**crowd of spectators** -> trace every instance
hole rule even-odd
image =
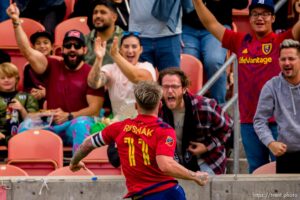
[[[90,129],[96,122],[106,102],[110,102],[114,118],[113,122],[136,116],[133,88],[139,81],[157,79],[156,74],[160,73],[158,80],[163,89],[163,103],[160,114],[163,120],[171,125],[176,131],[177,143],[175,159],[189,169],[206,171],[210,174],[225,174],[226,158],[225,144],[232,133],[233,120],[222,108],[226,95],[226,72],[222,75],[210,89],[210,98],[189,93],[188,88],[188,78],[180,68],[180,53],[187,53],[202,61],[206,78],[211,78],[226,60],[227,50],[237,54],[238,59],[239,105],[242,140],[249,165],[249,173],[276,158],[259,139],[254,128],[253,120],[261,90],[266,82],[280,73],[279,62],[279,45],[284,39],[289,38],[300,41],[299,0],[292,1],[292,10],[289,2],[279,11],[287,17],[279,21],[285,21],[292,16],[291,24],[285,22],[286,26],[279,26],[275,19],[274,0],[252,0],[249,7],[249,20],[252,33],[236,32],[232,30],[232,9],[244,9],[249,5],[248,0],[238,1],[191,0],[185,1],[171,0],[166,4],[159,0],[109,0],[77,1],[73,13],[68,17],[87,16],[87,24],[91,31],[86,36],[73,26],[65,35],[62,46],[62,56],[53,56],[54,31],[56,25],[65,18],[66,6],[64,0],[41,1],[37,4],[30,0],[15,0],[11,5],[2,3],[7,13],[0,10],[0,20],[12,19],[16,40],[21,53],[29,61],[24,69],[24,79],[23,84],[26,96],[38,101],[40,105],[34,109],[29,109],[17,100],[12,104],[18,104],[19,132],[27,130],[31,122],[29,117],[22,123],[26,115],[19,110],[31,112],[44,108],[50,110],[54,117],[54,122],[48,129],[61,136],[65,145],[73,145],[73,153],[90,133]],[[36,32],[28,38],[22,28],[19,17],[28,17],[40,22],[45,26],[46,31]],[[278,127],[271,115],[267,123],[276,141]],[[10,96],[10,100],[5,102],[5,109],[14,97]],[[10,62],[3,53],[0,59]],[[8,133],[1,129],[0,138]],[[12,78],[10,74],[0,75],[0,77]],[[8,92],[17,93],[16,89]],[[16,84],[18,79],[16,74]]]

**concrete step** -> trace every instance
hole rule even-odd
[[[246,158],[240,158],[239,161],[239,174],[248,174],[248,163]],[[227,161],[227,169],[226,174],[233,174],[234,172],[234,163],[233,158],[228,158]]]

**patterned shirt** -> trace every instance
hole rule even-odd
[[[163,155],[173,157],[176,145],[176,138],[174,129],[167,124],[163,122],[156,117],[145,115],[139,115],[134,119],[127,119],[123,121],[114,123],[106,128],[98,134],[95,134],[92,138],[93,147],[98,147],[116,141],[123,171],[126,178],[126,183],[128,191],[127,198],[145,189],[157,184],[165,181],[174,180],[174,178],[166,175],[160,170],[156,162],[156,155]],[[166,189],[174,185],[173,183],[171,184],[166,184],[156,188],[149,193],[158,192]]]
[[[233,122],[229,115],[218,106],[216,101],[202,96],[192,95],[190,92],[183,95],[185,106],[185,115],[183,131],[182,148],[183,159],[178,161],[186,167],[192,170],[199,170],[196,156],[192,156],[187,150],[190,141],[199,142],[204,144],[208,151],[197,158],[204,160],[216,174],[220,174],[225,173],[226,161],[226,153],[224,144],[230,136],[232,132]],[[172,126],[174,126],[173,113],[164,105],[160,112],[160,117]]]
[[[85,41],[87,49],[88,49],[86,54],[84,58],[85,58],[85,62],[92,66],[93,66],[96,56],[94,52],[94,41],[96,37],[96,33],[97,33],[95,29],[93,29],[89,34],[85,36]],[[107,52],[109,52],[113,42],[113,39],[116,35],[119,39],[120,42],[120,40],[123,32],[122,29],[120,27],[116,26],[116,29],[112,36],[105,42],[107,42],[106,47],[106,53],[103,59],[102,65],[113,63],[114,62],[109,53]]]
[[[238,60],[238,83],[239,101],[240,119],[241,123],[253,123],[253,119],[256,110],[261,89],[265,83],[273,77],[279,75],[280,69],[278,60],[279,56],[279,44],[285,39],[292,38],[292,32],[289,30],[281,34],[276,34],[272,32],[262,39],[258,39],[253,35],[242,33],[238,33],[228,30],[226,30],[223,37],[222,46],[237,54]]]

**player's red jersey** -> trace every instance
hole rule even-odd
[[[126,183],[128,191],[126,197],[131,196],[144,189],[161,182],[170,180],[174,180],[174,178],[163,174],[156,162],[156,155],[163,155],[173,157],[176,145],[176,137],[174,129],[167,124],[161,121],[159,118],[147,115],[139,115],[134,119],[127,119],[121,122],[115,123],[106,128],[92,139],[94,146],[100,146],[105,144],[109,144],[115,141],[117,144],[119,154],[123,171],[126,178]],[[166,189],[166,185],[155,189],[156,192]]]

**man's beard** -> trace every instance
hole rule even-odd
[[[76,55],[76,60],[71,62],[68,57],[70,55],[68,54],[62,54],[62,57],[63,55],[65,65],[71,70],[76,70],[76,69],[84,58],[84,55]]]
[[[96,27],[95,26],[95,30],[98,32],[103,32],[107,30],[110,26],[111,25],[102,25],[104,26]]]

